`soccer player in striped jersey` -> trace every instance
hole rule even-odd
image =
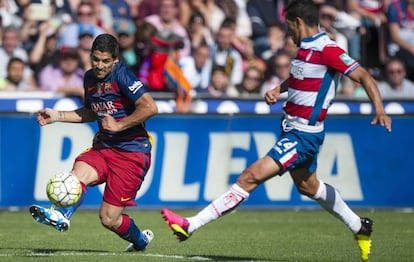
[[[383,126],[387,131],[391,133],[391,118],[386,115],[376,83],[367,71],[363,68],[323,32],[319,28],[319,9],[311,0],[291,0],[285,8],[285,16],[288,27],[288,33],[298,47],[298,52],[291,65],[290,77],[280,85],[269,91],[265,94],[265,101],[270,105],[276,103],[280,94],[287,91],[288,95],[284,110],[284,116],[281,123],[282,129],[279,139],[272,147],[266,155],[255,162],[243,171],[231,188],[194,216],[190,217],[183,217],[164,207],[161,212],[163,217],[173,232],[180,241],[186,240],[199,228],[231,211],[241,204],[257,186],[274,177],[289,172],[299,192],[315,200],[325,209],[344,223],[352,233],[359,247],[361,260],[367,262],[371,245],[372,219],[358,216],[344,201],[337,190],[333,186],[326,183],[317,178],[317,156],[324,139],[324,119],[335,95],[336,85],[340,75],[344,74],[363,86],[373,104],[375,114],[371,124]]]
[[[151,95],[147,92],[145,87],[119,58],[119,45],[115,37],[109,34],[101,34],[94,39],[91,51],[91,62],[92,68],[85,73],[84,80],[85,97],[83,107],[72,111],[58,111],[48,108],[40,110],[37,115],[38,123],[42,126],[58,122],[80,123],[97,121],[99,129],[93,140],[93,146],[82,153],[76,158],[71,173],[81,181],[83,188],[82,199],[74,205],[66,208],[56,207],[47,208],[36,205],[30,206],[30,213],[37,222],[54,227],[57,231],[66,231],[69,227],[71,218],[76,210],[80,206],[87,187],[106,183],[99,215],[102,225],[130,243],[126,251],[134,251],[145,250],[154,236],[151,230],[140,230],[131,217],[124,213],[125,207],[136,205],[135,200],[136,194],[140,187],[150,166],[151,160],[151,147],[150,136],[145,128],[145,121],[156,114],[158,109]]]

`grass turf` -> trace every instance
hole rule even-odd
[[[200,229],[188,240],[179,244],[163,220],[158,210],[127,210],[142,229],[151,228],[156,236],[146,252],[123,253],[128,243],[101,227],[97,210],[79,210],[73,217],[69,231],[63,233],[35,222],[26,210],[14,212],[0,211],[0,261],[97,261],[101,262],[112,261],[269,261],[298,261],[302,262],[339,261],[359,261],[359,252],[352,235],[345,226],[326,212],[318,210],[309,211],[275,210],[252,210],[240,209],[240,210]],[[414,261],[414,214],[394,211],[360,211],[359,215],[371,217],[374,221],[373,245],[370,260],[375,262]],[[193,215],[196,210],[178,210],[179,215]]]

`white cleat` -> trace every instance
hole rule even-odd
[[[129,252],[142,251],[146,250],[146,249],[149,245],[152,240],[153,240],[154,236],[153,232],[149,229],[147,229],[142,231],[142,235],[143,233],[145,237],[146,246],[143,248],[136,248],[133,243],[130,243],[126,249],[125,252]]]

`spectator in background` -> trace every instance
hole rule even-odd
[[[234,48],[232,44],[232,40],[235,36],[235,32],[234,21],[230,19],[225,19],[219,29],[215,37],[216,43],[212,48],[212,51],[211,55],[213,63],[213,66],[219,66],[224,67],[226,75],[229,77],[230,83],[231,85],[235,86],[241,83],[242,79],[243,71],[243,62],[241,54]]]
[[[206,44],[202,44],[194,50],[194,54],[191,56],[184,57],[179,60],[179,65],[185,77],[186,77],[196,93],[204,92],[208,86],[210,82],[212,70],[212,62],[210,56],[210,49]]]
[[[222,24],[224,20],[229,19],[235,21],[235,33],[234,37],[241,38],[241,40],[245,39],[250,38],[252,34],[252,30],[251,23],[246,11],[246,5],[244,0],[228,0],[224,1],[217,1],[210,15],[209,23],[208,25],[211,29],[213,33],[217,33]]]
[[[9,2],[8,0],[1,0],[0,3],[0,12],[1,26],[3,27],[7,27],[11,25],[17,26],[21,26],[22,22],[20,18],[16,15],[17,9],[17,7],[15,7],[15,2],[13,7],[13,2]]]
[[[56,30],[56,29],[63,25],[71,22],[73,15],[69,5],[68,0],[56,1],[37,1],[28,1],[31,2],[27,5],[23,5],[20,7],[21,17],[23,19],[23,23],[21,27],[20,34],[23,46],[28,52],[33,48],[37,41],[40,34],[39,26],[43,23],[48,22],[52,28]]]
[[[256,56],[254,50],[253,41],[249,40],[244,43],[243,50],[238,50],[242,56],[243,63],[243,67],[242,68],[244,74],[248,68],[251,67],[255,67],[259,69],[260,71],[264,72],[266,69],[266,64],[264,60],[259,57]]]
[[[21,46],[20,32],[18,27],[10,26],[3,29],[2,40],[2,44],[0,47],[0,77],[6,77],[6,70],[8,62],[11,57],[17,57],[21,59],[25,62],[29,61],[28,60],[28,55],[25,49],[24,50]]]
[[[216,5],[214,0],[183,0],[180,4],[180,18],[179,18],[182,25],[186,26],[190,24],[191,16],[192,16],[196,13],[200,14],[203,18],[204,23],[208,26],[210,23],[210,17],[212,12]]]
[[[406,70],[403,61],[397,58],[391,58],[387,63],[385,67],[385,81],[381,81],[378,85],[378,88],[381,94],[382,98],[387,99],[414,99],[414,83],[406,78]]]
[[[363,38],[361,49],[361,55],[360,59],[363,64],[369,68],[377,68],[384,64],[386,60],[386,36],[387,18],[384,12],[384,3],[392,0],[347,0],[348,8],[348,12],[359,20],[366,31]]]
[[[94,9],[93,14],[94,12],[94,20],[95,18],[94,24],[101,28],[102,29],[107,33],[113,34],[114,33],[113,29],[114,23],[114,16],[113,16],[111,8],[105,4],[103,0],[89,0],[93,5]]]
[[[103,0],[103,4],[104,4],[109,7],[110,10],[112,10],[112,16],[115,22],[116,21],[120,19],[132,19],[133,17],[132,13],[130,12],[136,12],[135,10],[136,6],[128,3],[133,1],[117,0]]]
[[[261,95],[265,95],[266,92],[281,84],[285,80],[290,76],[290,70],[292,58],[288,54],[284,52],[279,52],[273,57],[269,60],[269,64],[266,72],[265,73],[265,80],[261,88]],[[284,99],[287,97],[287,93],[283,93],[280,97]]]
[[[206,24],[204,16],[199,12],[197,11],[191,15],[187,28],[191,44],[191,49],[192,53],[200,46],[204,44],[208,45],[209,46],[213,46],[214,44],[214,39],[212,35],[211,31],[207,25]]]
[[[79,56],[77,48],[70,48],[62,47],[60,50],[59,62],[56,64],[51,64],[42,69],[39,75],[39,85],[42,90],[46,91],[50,91],[63,94],[66,96],[77,96],[82,98],[84,93],[83,83],[83,79],[84,71],[80,67]]]
[[[151,23],[156,27],[159,32],[164,31],[169,31],[181,37],[183,40],[184,45],[182,49],[179,50],[179,57],[187,56],[191,54],[191,45],[190,40],[185,27],[179,22],[178,18],[178,14],[179,0],[160,0],[159,13],[144,18],[145,21]]]
[[[58,46],[71,47],[79,47],[79,36],[86,30],[92,33],[94,37],[105,32],[102,28],[95,24],[95,11],[94,7],[91,2],[83,1],[79,5],[76,12],[76,20],[61,29],[63,30],[58,34]]]
[[[261,88],[263,81],[263,72],[260,68],[253,66],[252,66],[248,68],[247,69],[243,77],[241,84],[237,86],[238,94],[239,92],[239,97],[254,98],[262,97],[261,95],[260,97]]]
[[[7,66],[9,61],[11,57],[16,57],[21,59],[25,64],[23,79],[28,79],[33,77],[33,72],[30,68],[28,64],[28,55],[25,49],[20,46],[22,45],[19,32],[19,28],[12,26],[4,28],[2,39],[2,45],[0,48],[0,78],[5,78],[7,74]]]
[[[37,90],[36,82],[33,76],[25,77],[24,72],[26,66],[25,62],[21,59],[16,57],[13,57],[9,59],[7,66],[7,73],[5,78],[0,78],[0,91],[33,91]]]
[[[210,85],[206,89],[199,93],[202,94],[207,94],[212,97],[231,97],[236,98],[239,94],[239,93],[234,85],[232,85],[228,76],[225,71],[225,68],[222,66],[215,66],[212,70],[211,81]]]
[[[402,60],[405,64],[408,72],[407,77],[412,81],[414,81],[414,9],[414,0],[396,0],[391,3],[388,7],[387,15],[389,28],[390,40],[390,44],[388,50],[390,56],[396,56]]]
[[[136,24],[138,25],[142,23],[145,19],[146,17],[159,14],[160,2],[159,0],[156,1],[152,0],[140,0],[138,6],[138,11],[139,9],[136,19]]]
[[[148,85],[148,78],[151,65],[151,54],[153,50],[153,45],[151,40],[157,33],[157,29],[150,23],[144,21],[138,24],[135,36],[135,48],[137,56],[138,78],[146,85]]]
[[[252,27],[252,40],[254,41],[255,51],[256,55],[260,57],[262,53],[266,50],[274,50],[274,47],[270,46],[271,41],[276,41],[269,34],[269,29],[275,25],[284,22],[283,11],[283,0],[274,0],[270,1],[256,0],[249,0],[247,3],[246,10],[249,17],[251,21]],[[266,57],[269,58],[271,55]]]
[[[266,61],[275,55],[275,54],[283,49],[286,43],[286,32],[285,25],[280,22],[275,22],[274,24],[270,24],[267,29],[267,37],[262,41],[265,41],[265,45],[257,44],[257,42],[254,42],[254,51],[256,55]]]
[[[220,28],[224,21],[233,21],[234,34],[231,40],[233,47],[243,54],[249,46],[251,41],[250,39],[252,32],[251,27],[251,23],[246,11],[246,4],[244,0],[227,0],[225,1],[216,1],[216,6],[213,10],[213,12],[211,15],[209,26],[214,34],[217,34]]]
[[[42,68],[49,64],[54,64],[58,62],[59,51],[57,47],[57,35],[56,28],[47,21],[44,21],[39,26],[39,35],[33,47],[30,51],[29,56],[29,63],[34,73],[35,78],[37,79],[38,74]]]
[[[334,27],[334,24],[337,11],[335,7],[329,4],[322,4],[320,7],[320,11],[319,20],[321,28],[327,33],[329,37],[333,40],[343,49],[347,52],[349,51],[348,48],[348,39],[340,32]]]
[[[94,38],[95,33],[92,26],[89,25],[91,24],[80,24],[78,33],[79,33],[78,37],[79,41],[78,49],[78,53],[80,57],[80,65],[81,67],[85,72],[91,68],[91,61],[90,52]]]
[[[138,67],[138,60],[136,51],[135,46],[135,38],[136,28],[135,24],[132,20],[123,18],[115,21],[114,28],[115,33],[118,37],[119,46],[120,50],[120,59],[125,62],[128,67],[134,72],[137,73],[139,68]]]

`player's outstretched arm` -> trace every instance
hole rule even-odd
[[[351,79],[361,84],[365,90],[374,107],[375,113],[374,119],[370,123],[374,125],[378,124],[386,128],[388,132],[391,132],[391,119],[385,112],[383,105],[382,99],[375,81],[369,73],[362,67],[358,67],[357,69],[352,72],[349,76]]]
[[[70,122],[75,123],[90,122],[96,120],[96,113],[91,110],[86,108],[82,108],[72,111],[58,111],[50,108],[46,108],[38,111],[37,115],[37,119],[38,123],[42,126],[56,122]]]
[[[58,111],[48,108],[44,108],[46,109],[42,109],[37,112],[37,119],[38,123],[42,126],[56,122],[59,118],[59,114]]]

